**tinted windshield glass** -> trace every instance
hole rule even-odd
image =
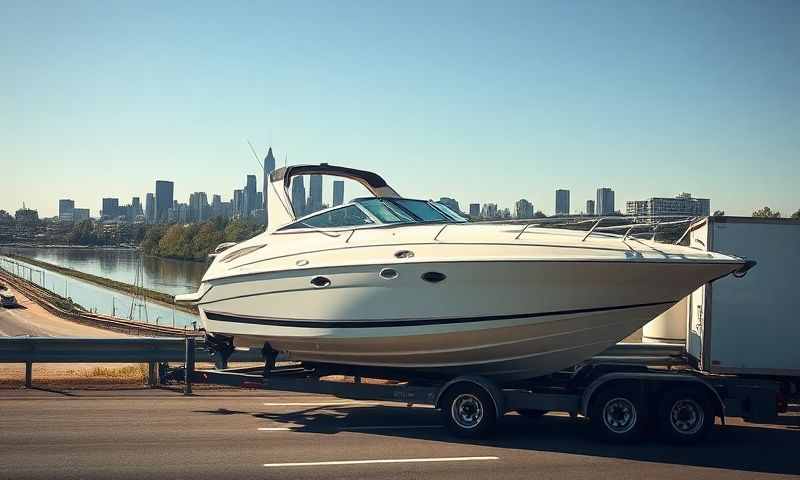
[[[397,207],[377,198],[370,198],[368,199],[362,199],[358,200],[358,203],[368,210],[373,215],[383,223],[404,223],[415,222],[415,219],[410,216]]]
[[[437,210],[426,201],[418,200],[413,200],[397,198],[393,198],[388,200],[399,205],[410,212],[421,220],[426,222],[441,221],[446,221],[450,220],[444,214]]]
[[[361,209],[354,205],[349,205],[344,207],[324,212],[319,214],[294,223],[283,228],[281,230],[304,228],[322,228],[345,227],[364,225],[374,223]]]
[[[467,222],[468,220],[445,205],[438,202],[434,202],[435,207],[442,211],[446,215],[456,222]]]

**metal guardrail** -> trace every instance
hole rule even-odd
[[[157,380],[157,364],[165,362],[185,362],[192,364],[196,361],[205,362],[213,361],[203,341],[194,337],[181,338],[167,337],[102,338],[52,337],[0,337],[0,363],[26,363],[26,387],[32,387],[32,364],[37,363],[149,363],[149,385],[155,385]],[[235,362],[263,362],[261,351],[252,349],[245,351],[235,350],[230,359]]]

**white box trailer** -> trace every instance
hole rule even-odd
[[[708,218],[694,225],[689,233],[690,246],[722,253],[735,255],[757,261],[757,265],[748,272],[745,278],[724,278],[699,288],[689,296],[686,348],[688,354],[700,370],[720,374],[757,375],[777,377],[800,377],[800,291],[797,277],[800,270],[800,220],[721,216]]]

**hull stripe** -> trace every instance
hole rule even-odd
[[[661,302],[625,305],[556,311],[486,316],[449,318],[407,319],[385,320],[366,320],[354,321],[342,320],[338,321],[291,319],[234,315],[217,312],[206,311],[205,315],[209,320],[225,322],[287,327],[314,328],[374,328],[453,324],[541,317],[601,312],[668,305],[676,303],[678,299],[666,302]]]

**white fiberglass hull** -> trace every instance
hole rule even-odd
[[[238,346],[261,347],[264,343],[298,361],[414,370],[444,375],[477,374],[505,381],[546,375],[568,367],[599,353],[629,335],[702,284],[735,270],[742,263],[715,261],[487,261],[425,262],[319,268],[253,274],[215,280],[200,302],[201,317],[207,331],[233,337]],[[443,273],[447,278],[436,284],[420,279],[427,272]],[[321,288],[310,285],[311,278],[323,275],[331,284]],[[399,275],[389,280],[378,275],[382,268],[393,268]]]

